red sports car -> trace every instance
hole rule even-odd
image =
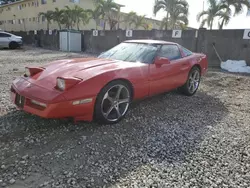
[[[178,44],[170,42],[153,40],[130,40],[121,43],[113,48],[103,53],[98,58],[80,58],[59,60],[40,67],[26,67],[26,73],[12,82],[11,89],[11,97],[17,108],[44,118],[72,118],[76,121],[82,120],[87,121],[95,120],[101,123],[108,124],[116,123],[123,119],[127,112],[132,101],[155,95],[178,88],[187,96],[191,96],[195,94],[199,86],[201,76],[207,72],[208,64],[206,55],[198,53],[194,53]]]

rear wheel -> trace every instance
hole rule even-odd
[[[18,44],[17,42],[10,42],[9,47],[11,49],[17,49],[19,45]]]
[[[119,80],[110,83],[102,89],[97,98],[95,106],[95,120],[100,123],[109,124],[113,124],[117,123],[123,119],[127,113],[131,102],[131,88],[126,82]]]
[[[196,67],[194,67],[190,70],[188,78],[185,84],[186,85],[183,85],[180,89],[180,91],[184,94],[188,96],[190,96],[194,95],[197,91],[199,87],[201,75],[200,73],[200,69],[199,68],[195,66]]]

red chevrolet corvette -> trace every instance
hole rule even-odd
[[[59,60],[40,67],[26,67],[26,73],[12,82],[11,89],[11,97],[17,108],[44,118],[72,118],[76,121],[82,120],[87,121],[95,120],[101,123],[108,124],[118,123],[126,114],[132,101],[155,95],[178,88],[187,96],[191,96],[195,94],[199,86],[201,76],[207,72],[208,64],[206,55],[192,52],[178,44],[170,42],[151,40],[130,40],[121,43],[113,48],[103,53],[98,58],[80,58]]]

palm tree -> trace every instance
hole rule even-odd
[[[115,0],[94,0],[94,2],[96,6],[96,8],[98,8],[100,10],[102,19],[104,20],[104,25],[103,30],[107,29],[106,28],[106,20],[108,20],[108,16],[110,13],[110,12],[114,11],[118,11],[120,10],[120,6],[113,1]]]
[[[250,4],[249,0],[222,0],[222,3],[226,5],[226,8],[231,10],[232,7],[234,7],[235,9],[234,17],[235,16],[242,13],[243,12],[243,8],[244,6],[248,8],[250,8]]]
[[[141,16],[137,16],[133,18],[135,19],[132,19],[132,23],[134,24],[136,30],[137,29],[140,27],[143,27],[145,30],[147,28],[147,24],[145,19],[145,15]]]
[[[167,30],[168,26],[169,24],[170,26],[170,23],[169,18],[165,17],[164,17],[161,22],[161,24],[160,29],[163,30]]]
[[[110,28],[110,30],[115,30],[117,25],[119,26],[117,27],[119,27],[120,17],[120,11],[112,10],[107,13],[107,17]]]
[[[209,6],[207,10],[201,11],[203,12],[198,13],[197,17],[197,21],[200,22],[201,17],[206,16],[206,18],[202,20],[201,25],[202,28],[206,23],[211,30],[213,27],[214,21],[217,17],[218,19],[223,17],[224,14],[225,16],[225,11],[222,11],[226,9],[226,6],[221,2],[216,1],[218,0],[208,0],[208,2]]]
[[[93,18],[96,24],[96,30],[97,28],[98,22],[100,18],[100,17],[102,14],[101,9],[100,11],[100,7],[96,7],[94,10],[90,9],[88,9],[86,10],[89,15],[90,18],[91,16],[92,20]]]
[[[174,11],[176,7],[178,7],[182,9],[186,8],[187,10],[188,8],[188,4],[186,0],[155,0],[155,4],[153,10],[154,15],[155,15],[161,10],[165,10],[167,13],[165,20],[169,20],[169,19],[173,14],[173,9]],[[168,21],[164,23],[166,24],[165,26],[166,31],[168,28],[168,23],[169,25]]]
[[[125,17],[123,21],[124,23],[125,21],[126,26],[126,30],[129,26],[130,28],[133,23],[133,19],[138,16],[136,12],[131,11],[131,12],[128,13]]]
[[[61,23],[65,25],[67,29],[72,29],[74,25],[73,17],[73,13],[70,7],[69,6],[65,6],[64,10],[63,8],[62,11],[63,13],[62,14]]]
[[[87,11],[77,5],[76,5],[70,10],[71,12],[71,21],[75,24],[76,24],[78,31],[79,29],[79,25],[81,21],[85,24],[87,24],[89,21],[88,15]]]
[[[176,29],[176,27],[180,27],[187,26],[189,21],[188,20],[188,7],[185,7],[177,5],[178,6],[174,7],[171,13],[171,15],[169,21],[171,25],[172,29]]]
[[[47,21],[47,30],[49,30],[49,25],[50,27],[51,22],[53,19],[53,11],[48,11],[46,12],[40,12],[38,15],[38,17],[44,17]]]
[[[224,15],[222,15],[220,19],[221,21],[221,23],[219,23],[219,29],[223,29],[223,26],[228,24],[232,16],[232,7],[235,10],[233,16],[235,16],[241,14],[243,12],[243,8],[244,6],[248,8],[249,10],[250,6],[250,2],[247,0],[222,0],[222,4],[223,4],[225,10]]]
[[[221,31],[223,28],[223,26],[228,24],[231,18],[230,12],[228,11],[227,11],[223,12],[224,13],[220,16],[219,20],[218,27]]]
[[[57,22],[59,29],[61,30],[62,19],[63,11],[58,9],[59,8],[55,8],[55,11],[53,13],[53,19],[56,23]]]

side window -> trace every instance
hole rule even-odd
[[[189,50],[183,47],[182,46],[182,50],[183,52],[185,57],[192,55],[192,52]]]
[[[4,38],[7,37],[5,38],[10,37],[10,35],[5,33],[0,33],[0,37],[3,38]]]
[[[173,60],[179,59],[181,58],[181,54],[179,48],[175,45],[169,44],[171,45],[163,45],[159,52],[159,56],[162,57],[168,58],[170,61]]]

